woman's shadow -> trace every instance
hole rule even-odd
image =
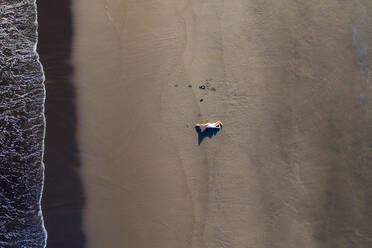
[[[204,138],[208,137],[211,138],[217,134],[221,129],[219,128],[206,128],[203,132],[199,126],[195,126],[195,129],[198,134],[198,145],[200,145],[204,139]]]

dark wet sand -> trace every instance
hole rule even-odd
[[[371,227],[372,171],[370,166],[372,141],[371,40],[371,1],[239,0],[224,1],[214,0],[95,1],[83,0],[73,2],[74,34],[72,56],[74,72],[72,80],[76,86],[77,125],[73,125],[71,141],[78,141],[80,160],[72,159],[79,167],[85,197],[82,228],[86,239],[86,247],[180,248],[185,247],[253,247],[258,248],[287,247],[372,247]],[[211,138],[205,138],[200,145],[193,125],[197,122],[222,120],[224,129]],[[81,202],[77,202],[76,215],[79,227]],[[70,183],[56,177],[58,186]],[[77,146],[65,153],[76,154]],[[198,89],[201,84],[209,86],[206,90]],[[66,120],[67,112],[57,120]],[[53,185],[49,192],[56,192]],[[59,167],[51,163],[51,168]]]
[[[70,8],[71,4],[69,0],[60,1],[54,0],[37,0],[38,9],[39,35],[38,52],[43,65],[46,79],[45,83],[47,94],[45,112],[47,123],[45,146],[45,182],[42,203],[43,214],[48,235],[47,248],[84,248],[85,240],[82,230],[82,214],[84,203],[82,183],[78,175],[78,169],[80,165],[77,143],[76,131],[77,127],[76,98],[76,92],[73,80],[73,67],[71,63],[71,49],[73,36],[72,15]]]

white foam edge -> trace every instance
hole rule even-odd
[[[42,184],[39,197],[39,209],[38,214],[41,218],[41,222],[43,230],[45,237],[45,244],[43,248],[47,246],[48,233],[45,227],[44,218],[42,212],[42,203],[41,205],[44,188],[45,180],[45,170],[44,157],[45,147],[46,125],[45,107],[46,97],[46,88],[45,83],[46,79],[43,66],[40,60],[39,54],[38,54],[37,50],[39,37],[38,34],[39,25],[38,20],[38,15],[37,0],[33,0],[35,11],[35,19],[34,23],[36,26],[36,40],[34,45],[33,52],[36,56],[41,70],[42,76],[42,83],[44,92],[44,96],[42,100],[42,108],[43,126],[44,130],[43,131],[42,144],[41,159],[40,157],[42,169]]]

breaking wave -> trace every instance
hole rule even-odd
[[[0,176],[0,201],[0,246],[5,248],[12,247],[45,247],[47,235],[41,210],[41,199],[44,183],[44,168],[43,159],[44,153],[45,125],[44,105],[46,92],[44,84],[45,78],[42,66],[36,51],[37,43],[37,17],[35,0],[3,0],[0,4],[0,58]]]

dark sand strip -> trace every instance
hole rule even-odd
[[[48,237],[48,248],[84,248],[85,239],[81,230],[82,214],[84,199],[82,184],[77,173],[77,169],[80,165],[78,150],[76,140],[76,128],[77,120],[74,82],[72,81],[73,69],[71,65],[71,45],[73,36],[72,17],[70,9],[71,1],[67,0],[62,1],[38,0],[39,38],[38,51],[45,71],[47,96],[46,101],[46,116],[47,124],[45,150],[45,184],[42,205]]]

